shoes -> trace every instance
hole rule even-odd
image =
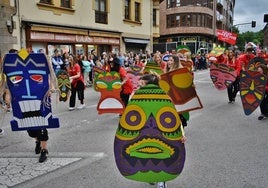
[[[153,183],[149,183],[149,185],[155,185],[157,183],[151,182]]]
[[[267,118],[268,117],[264,115],[260,115],[258,118],[258,120],[263,120]]]
[[[77,109],[81,109],[85,108],[85,104],[81,104],[81,105],[77,107]]]
[[[164,182],[158,182],[157,184],[157,188],[167,188],[166,183]]]
[[[231,104],[234,104],[235,101],[230,101],[227,103]]]
[[[0,134],[1,136],[4,132],[4,130],[2,129],[0,129]]]
[[[75,110],[75,107],[69,107],[69,111],[71,111]]]
[[[39,160],[40,163],[45,162],[47,159],[48,150],[44,149],[43,150],[42,148],[41,153]]]
[[[41,152],[41,145],[40,141],[36,141],[35,153],[38,154]]]

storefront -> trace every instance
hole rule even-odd
[[[120,48],[120,33],[111,32],[103,31],[94,31],[82,29],[61,28],[57,27],[47,26],[42,26],[32,25],[26,28],[26,46],[32,49],[32,51],[37,52],[41,49],[45,51],[49,56],[53,55],[54,49],[61,49],[62,53],[67,52],[72,53],[76,55],[81,54],[90,54],[93,49],[94,49],[98,56],[103,52],[112,52],[117,53]]]

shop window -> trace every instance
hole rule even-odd
[[[52,4],[52,0],[40,0],[40,3],[48,4]]]
[[[71,4],[70,0],[61,0],[61,7],[70,8],[71,8]]]
[[[107,1],[105,0],[95,0],[95,22],[98,23],[108,24],[108,20],[107,5]]]

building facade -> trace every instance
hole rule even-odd
[[[13,35],[14,24],[13,17],[16,13],[16,9],[14,5],[15,4],[10,3],[10,1],[6,0],[0,0],[0,57],[3,57],[5,53],[7,53],[9,50],[10,49],[14,47],[12,46],[17,44],[17,37]]]
[[[18,0],[13,0],[16,14],[12,15],[14,22],[14,30],[11,36],[16,36],[18,42],[12,47],[17,49],[24,48],[28,48],[35,52],[41,49],[47,54],[52,55],[55,48],[60,49],[64,52],[67,51],[76,54],[88,54],[94,49],[99,56],[103,52],[112,52],[116,53],[120,51],[126,52],[130,51],[137,52],[141,50],[152,52],[152,42],[154,36],[159,36],[159,24],[154,24],[153,20],[155,15],[159,14],[159,0],[116,0],[89,0],[85,1],[79,0],[34,0],[30,1]]]
[[[171,50],[175,48],[180,45],[186,45],[190,48],[192,53],[206,53],[210,51],[213,47],[213,43],[217,42],[217,29],[231,31],[233,23],[233,17],[235,2],[235,0],[163,0],[160,4],[160,37],[154,41],[154,51],[158,50],[163,52],[167,50]]]

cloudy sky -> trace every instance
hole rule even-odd
[[[242,23],[248,23],[252,21],[252,20],[256,21],[256,26],[255,28],[251,28],[251,24],[237,26],[240,32],[252,31],[255,32],[262,30],[266,24],[266,23],[263,22],[264,14],[268,14],[268,0],[236,0],[235,4],[234,17],[234,25]]]

